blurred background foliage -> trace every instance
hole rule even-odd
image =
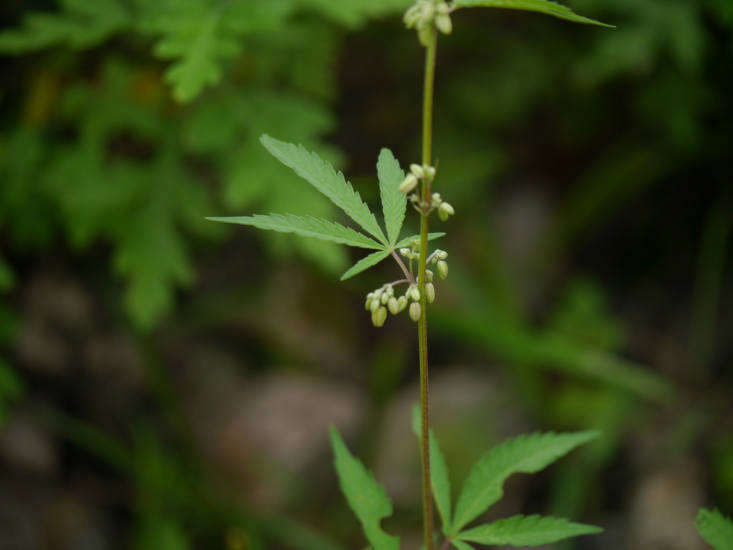
[[[391,277],[391,265],[338,286],[337,276],[350,259],[342,248],[300,239],[218,227],[203,216],[282,211],[333,217],[332,206],[268,155],[256,141],[261,132],[307,145],[344,169],[368,202],[378,198],[373,166],[380,147],[389,146],[405,164],[418,157],[421,49],[399,20],[406,0],[37,0],[4,2],[0,12],[0,402],[0,544],[3,548],[168,549],[202,548],[334,550],[364,544],[335,486],[326,437],[328,423],[337,423],[395,497],[406,547],[419,541],[418,458],[409,430],[409,410],[417,395],[413,325],[393,320],[384,331],[372,329],[361,305],[365,292]],[[434,424],[458,477],[489,444],[524,430],[599,427],[605,438],[534,481],[513,480],[505,512],[552,512],[602,524],[607,534],[575,543],[580,548],[703,549],[692,525],[698,506],[716,503],[729,515],[733,509],[733,333],[731,270],[733,91],[733,4],[727,0],[573,0],[573,9],[619,26],[610,32],[502,10],[455,14],[455,32],[439,44],[436,137],[441,192],[457,209],[442,247],[451,251],[451,274],[431,315]]]

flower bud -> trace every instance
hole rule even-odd
[[[420,294],[419,289],[415,286],[411,286],[408,290],[408,294],[410,298],[416,302],[420,300]]]
[[[398,309],[398,313],[404,310],[407,305],[407,298],[404,296],[400,296],[397,300]]]
[[[441,279],[446,279],[446,278],[448,274],[448,265],[446,261],[442,260],[441,260],[437,262],[437,270],[439,275]]]
[[[426,277],[427,281],[433,281],[434,274],[432,270],[426,269]]]
[[[377,296],[373,297],[370,305],[370,309],[372,313],[377,310],[380,306],[381,302],[381,298],[380,296]]]
[[[438,249],[437,251],[436,249],[435,256],[440,260],[445,260],[448,258],[448,254],[446,251]]]
[[[373,293],[369,293],[366,298],[365,304],[365,308],[368,312],[370,310],[372,301],[373,301]]]
[[[436,9],[437,13],[442,14],[446,14],[450,13],[450,8],[444,1],[436,6]]]
[[[416,322],[419,321],[421,313],[421,308],[419,303],[417,302],[413,302],[410,306],[409,311],[409,315],[412,320]]]
[[[387,315],[387,311],[385,307],[380,307],[372,312],[372,322],[375,327],[379,327],[383,326],[386,320]]]
[[[400,254],[404,257],[408,257],[409,256],[411,252],[409,248],[401,248],[400,250]]]
[[[426,177],[431,180],[433,180],[436,174],[436,170],[434,167],[430,166],[425,166],[424,168]]]
[[[386,305],[390,297],[387,292],[383,292],[381,296],[381,297],[380,301],[382,305]]]
[[[423,178],[426,175],[422,166],[417,164],[411,164],[410,166],[410,170],[412,174],[413,174],[419,179]]]
[[[387,306],[389,310],[393,315],[397,315],[400,311],[398,299],[394,297],[390,297],[388,301]]]
[[[435,299],[435,288],[433,284],[434,283],[427,283],[425,287],[425,291],[428,304],[429,303],[433,303]]]
[[[413,173],[409,173],[400,185],[398,189],[400,193],[406,194],[411,192],[418,184],[418,179]]]
[[[439,207],[438,212],[439,218],[443,221],[447,221],[447,219],[455,213],[454,208],[450,204],[446,202],[442,202]]]
[[[435,24],[438,30],[444,34],[451,34],[452,30],[452,24],[450,16],[446,14],[438,14],[435,19]]]

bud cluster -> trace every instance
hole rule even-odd
[[[420,291],[411,274],[410,278],[386,284],[379,288],[367,294],[365,302],[365,309],[371,312],[372,323],[377,327],[383,326],[386,321],[388,313],[396,315],[407,309],[411,319],[416,322],[420,319],[422,311],[420,303]],[[439,276],[444,280],[448,275],[447,252],[437,249],[427,258],[427,263],[435,265]],[[426,268],[425,296],[427,303],[434,303],[436,296],[436,291],[433,283],[434,275],[432,270]],[[412,273],[412,260],[417,260],[419,256],[419,242],[416,238],[410,243],[412,247],[399,249],[400,254],[410,261],[410,273]],[[397,296],[394,289],[395,285],[408,283],[408,287],[403,295]]]
[[[452,205],[445,201],[443,201],[439,193],[433,193],[431,200],[431,209],[438,208],[438,215],[441,221],[447,221],[449,217],[455,214],[455,211]]]
[[[434,179],[436,172],[435,168],[431,166],[425,165],[412,164],[410,167],[410,171],[398,188],[401,193],[407,194],[413,191],[417,186],[419,181],[423,179],[430,181]]]
[[[433,27],[437,28],[442,34],[450,34],[452,31],[452,24],[450,16],[452,9],[446,2],[434,0],[419,0],[407,10],[404,16],[404,22],[408,28],[416,28],[421,42],[424,46],[428,45],[430,38],[430,33]]]

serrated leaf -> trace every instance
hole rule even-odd
[[[385,250],[373,253],[361,259],[344,273],[341,277],[341,281],[343,281],[350,278],[375,265],[383,260],[390,255],[391,251],[389,250]]]
[[[55,45],[62,44],[75,49],[83,49],[95,46],[114,34],[127,28],[131,22],[129,13],[118,0],[96,0],[92,2],[85,0],[64,0],[60,3],[61,11],[44,13],[32,12],[26,15],[23,21],[23,26],[17,29],[6,30],[0,33],[0,51],[15,54],[43,49]]]
[[[207,217],[208,220],[213,221],[251,226],[266,230],[271,230],[286,233],[295,233],[302,236],[315,238],[361,248],[382,249],[383,245],[364,235],[352,229],[330,221],[310,216],[298,216],[291,214],[272,214],[268,215],[258,215],[238,217]]]
[[[350,453],[337,430],[331,426],[331,439],[335,462],[341,488],[349,505],[361,523],[367,538],[374,550],[397,550],[399,546],[399,538],[388,534],[382,529],[380,524],[381,520],[393,514],[392,504],[384,490],[376,481],[371,473],[365,468],[363,464]]]
[[[380,190],[380,194],[387,233],[390,245],[394,245],[399,235],[404,220],[407,202],[405,194],[401,193],[398,189],[405,176],[398,162],[389,149],[383,148],[380,153],[377,164],[377,170]]]
[[[503,483],[513,473],[536,473],[575,448],[598,437],[600,433],[595,430],[564,434],[557,434],[552,432],[523,435],[508,440],[492,449],[478,460],[469,473],[457,502],[451,533],[455,534],[501,498],[503,494]]]
[[[441,451],[437,440],[431,427],[429,434],[430,473],[432,489],[437,508],[441,518],[444,532],[448,530],[451,524],[451,491],[448,470],[443,453]],[[422,431],[422,420],[419,407],[415,406],[413,409],[413,430],[420,441]]]
[[[394,244],[392,248],[397,249],[403,247],[409,246],[410,242],[414,239],[419,239],[420,235],[414,235],[405,238]],[[443,232],[436,232],[434,233],[428,233],[428,242],[442,237],[447,234]]]
[[[533,546],[537,546],[554,542],[577,536],[600,533],[602,529],[594,526],[576,523],[561,518],[543,517],[538,515],[526,516],[519,515],[506,519],[499,520],[490,524],[481,525],[463,532],[456,536],[462,540],[488,545]]]
[[[280,141],[264,134],[260,140],[270,153],[300,176],[310,183],[333,202],[366,231],[383,243],[387,244],[386,239],[374,215],[363,201],[360,196],[346,180],[341,172],[337,172],[330,164],[319,157],[316,153],[310,152],[302,146]]]
[[[452,538],[451,543],[457,550],[474,550],[472,546],[469,544],[463,541],[457,539],[453,539]]]
[[[616,27],[576,14],[570,9],[558,3],[547,0],[454,0],[453,5],[457,8],[485,7],[494,8],[512,9],[537,12],[578,23],[596,25],[611,28]]]
[[[725,517],[717,510],[713,510],[701,509],[696,519],[696,526],[702,538],[712,546],[716,550],[733,550],[733,520]]]

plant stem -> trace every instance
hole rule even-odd
[[[431,180],[424,178],[422,184],[422,204],[420,230],[420,251],[418,263],[418,287],[420,295],[421,314],[418,323],[420,386],[420,403],[422,422],[421,445],[424,536],[426,550],[433,550],[433,520],[430,473],[429,438],[429,402],[428,379],[427,323],[426,274],[428,239],[428,222],[431,187]],[[432,126],[434,82],[437,42],[437,31],[433,28],[426,48],[425,62],[423,115],[422,158],[423,165],[432,165]]]

